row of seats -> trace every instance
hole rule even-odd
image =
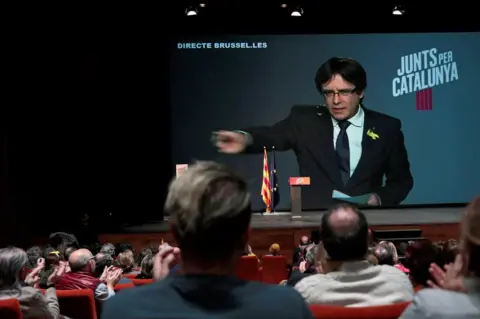
[[[394,319],[398,318],[410,303],[406,302],[391,305],[355,308],[357,307],[345,307],[322,305],[310,305],[310,310],[316,319],[330,319],[334,318],[339,319],[374,319],[378,318],[387,319]],[[97,314],[93,292],[90,290],[69,290],[65,291],[57,291],[60,307],[63,315],[71,317],[90,319],[97,319]],[[0,318],[5,319],[21,319],[22,317],[20,306],[17,299],[10,299],[6,300],[0,300]]]

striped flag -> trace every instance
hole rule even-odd
[[[271,205],[274,212],[276,207],[280,201],[280,196],[278,183],[276,166],[275,153],[275,148],[273,147],[271,152],[272,158],[272,167],[270,180],[271,188]]]
[[[267,151],[265,147],[264,148],[263,173],[263,178],[261,191],[261,195],[266,207],[266,212],[270,214],[272,207],[272,199],[271,197],[272,191],[270,183],[270,174],[268,158]]]

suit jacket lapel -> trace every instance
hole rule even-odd
[[[359,162],[354,172],[348,182],[346,186],[350,187],[354,185],[361,180],[364,176],[369,174],[374,157],[376,153],[373,151],[375,144],[379,141],[374,140],[369,136],[367,134],[368,130],[375,130],[375,123],[376,125],[375,116],[370,112],[364,108],[365,115],[364,120],[363,134],[362,143],[362,154]]]
[[[314,159],[318,162],[320,168],[322,168],[334,184],[340,187],[343,183],[341,177],[338,165],[335,151],[333,143],[333,125],[329,113],[321,107],[319,107],[317,115],[312,121],[313,128],[305,131],[311,132],[309,131],[317,132],[317,136],[307,137],[308,143],[308,148],[312,154]]]

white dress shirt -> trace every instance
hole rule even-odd
[[[348,120],[351,123],[346,130],[349,142],[350,162],[350,177],[352,176],[359,162],[362,155],[362,144],[364,132],[364,113],[363,108],[359,107],[358,111],[353,117]],[[332,122],[334,127],[333,142],[334,147],[336,148],[336,143],[338,136],[340,132],[340,128],[337,121],[332,116]]]

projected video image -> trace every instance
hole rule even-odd
[[[308,177],[311,183],[302,187],[303,209],[324,209],[336,201],[347,201],[367,206],[391,206],[421,204],[466,203],[479,193],[480,167],[480,127],[477,123],[480,113],[476,96],[480,83],[477,73],[480,68],[480,33],[429,34],[300,35],[226,36],[175,39],[171,45],[172,154],[174,164],[188,164],[200,159],[224,162],[243,175],[249,183],[255,211],[265,211],[266,195],[270,196],[270,209],[281,211],[290,209],[289,177]]]

